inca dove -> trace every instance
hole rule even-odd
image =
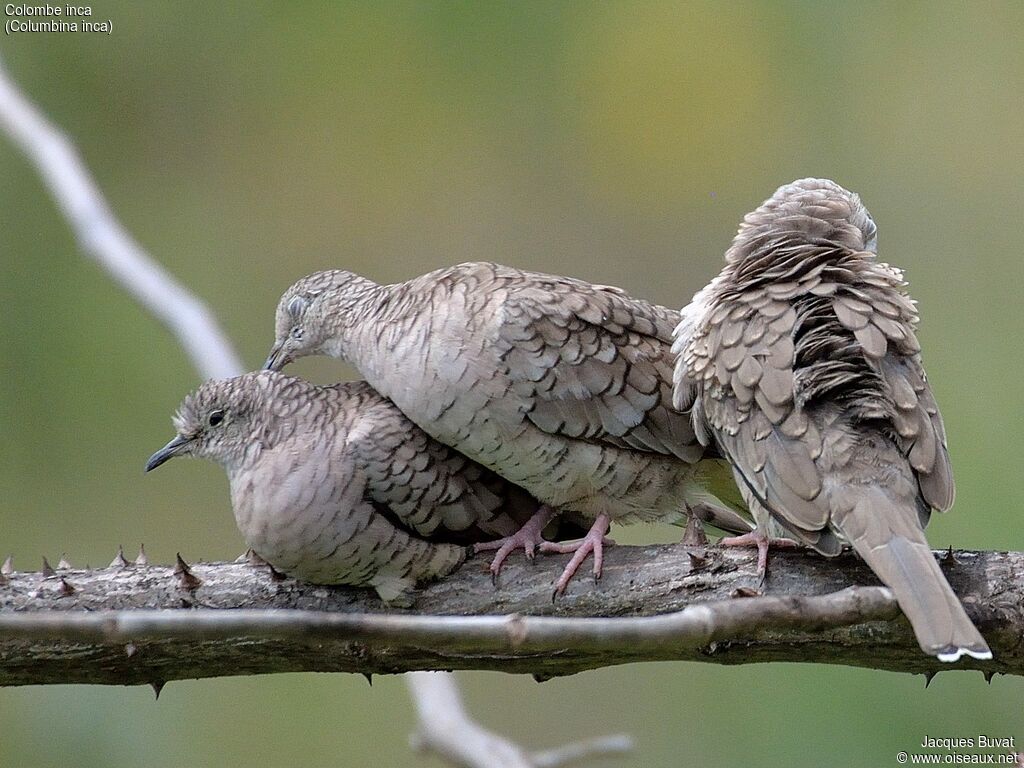
[[[697,465],[704,454],[686,415],[671,405],[671,335],[678,313],[632,298],[620,289],[486,263],[469,263],[435,271],[404,283],[383,286],[346,271],[319,272],[302,279],[284,293],[276,314],[276,341],[266,365],[274,370],[303,355],[325,354],[352,362],[371,385],[386,396],[426,432],[519,485],[553,508],[581,513],[595,522],[580,544],[551,547],[535,534],[550,509],[518,534],[505,540],[492,568],[516,545],[576,552],[555,588],[560,593],[588,553],[595,553],[594,576],[600,576],[603,537],[611,521],[678,519],[696,505],[720,527],[750,531],[709,489],[717,464]]]
[[[924,651],[948,662],[966,654],[983,660],[992,654],[942,574],[922,532],[932,510],[947,510],[953,502],[954,487],[942,420],[926,378],[915,333],[917,313],[899,270],[876,260],[876,226],[857,196],[828,180],[806,179],[785,186],[744,220],[727,254],[724,270],[684,308],[676,337],[675,406],[692,410],[701,441],[716,444],[734,465],[737,480],[761,526],[762,556],[767,512],[798,538],[826,555],[836,555],[846,540],[894,592]]]
[[[313,583],[373,586],[386,602],[405,603],[415,582],[445,575],[462,563],[468,552],[466,544],[512,533],[537,509],[538,503],[523,491],[426,435],[407,420],[395,406],[362,381],[322,387],[282,374],[261,371],[232,379],[207,381],[184,400],[174,419],[178,435],[148,460],[147,471],[180,454],[211,459],[226,468],[237,526],[253,549],[278,570]]]

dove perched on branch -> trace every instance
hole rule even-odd
[[[876,225],[857,196],[829,180],[803,179],[782,187],[759,208],[746,216],[726,256],[724,270],[685,307],[676,334],[675,405],[691,409],[698,435],[705,444],[716,445],[733,465],[736,478],[759,524],[756,539],[763,573],[769,514],[797,539],[827,555],[836,555],[847,541],[894,593],[923,650],[943,661],[955,661],[965,654],[983,660],[992,654],[941,572],[922,530],[933,510],[946,511],[953,503],[954,485],[942,420],[922,365],[915,329],[918,319],[915,305],[905,291],[902,271],[876,260]]]
[[[185,399],[174,418],[177,436],[148,460],[147,472],[175,456],[187,455],[214,460],[227,470],[236,523],[250,547],[277,570],[312,583],[373,586],[384,601],[407,605],[414,583],[444,576],[460,565],[468,555],[468,544],[514,533],[539,505],[523,491],[423,433],[391,403],[362,381],[322,387],[280,373],[258,372],[231,379],[207,381]]]
[[[750,526],[722,502],[710,486],[719,481],[736,488],[720,462],[700,462],[706,451],[697,440],[688,415],[673,409],[671,338],[678,313],[631,297],[620,289],[488,263],[467,263],[435,271],[403,283],[382,286],[345,270],[319,272],[301,279],[284,293],[276,312],[276,341],[265,366],[273,370],[306,355],[324,354],[351,362],[374,388],[393,401],[421,429],[528,491],[546,505],[519,533],[500,541],[492,572],[513,548],[538,546],[545,551],[575,552],[555,588],[561,593],[582,561],[593,551],[595,578],[601,574],[603,537],[611,521],[680,520],[694,507],[702,518],[732,531],[750,531]],[[578,544],[556,546],[543,541],[538,532],[556,510],[577,512],[593,521],[591,532]]]

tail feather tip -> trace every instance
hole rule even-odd
[[[949,647],[935,654],[940,662],[949,663],[958,661],[965,655],[978,660],[988,660],[992,659],[992,653],[986,646],[981,649],[965,647]]]

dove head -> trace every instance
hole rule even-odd
[[[728,262],[735,263],[754,254],[763,254],[765,247],[776,248],[803,244],[817,246],[831,246],[850,251],[876,253],[878,228],[858,196],[830,180],[807,178],[782,186],[758,208],[746,216],[726,256]]]
[[[173,457],[186,455],[209,459],[227,467],[236,466],[244,462],[249,452],[260,448],[266,427],[262,404],[274,373],[260,372],[222,380],[209,380],[184,399],[173,418],[176,435],[165,447],[153,454],[146,466],[146,472],[154,469]]]
[[[328,270],[311,274],[299,280],[284,292],[278,304],[275,320],[275,342],[264,366],[268,370],[279,370],[292,361],[309,355],[324,354],[345,360],[344,347],[346,330],[354,316],[358,318],[361,301],[380,287],[365,278],[344,270]]]

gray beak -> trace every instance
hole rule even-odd
[[[150,457],[145,467],[145,471],[148,472],[156,468],[172,458],[183,453],[191,441],[190,439],[179,435],[166,444],[166,445]]]
[[[279,371],[290,362],[290,356],[284,351],[282,343],[279,342],[274,344],[263,366],[263,370]]]

